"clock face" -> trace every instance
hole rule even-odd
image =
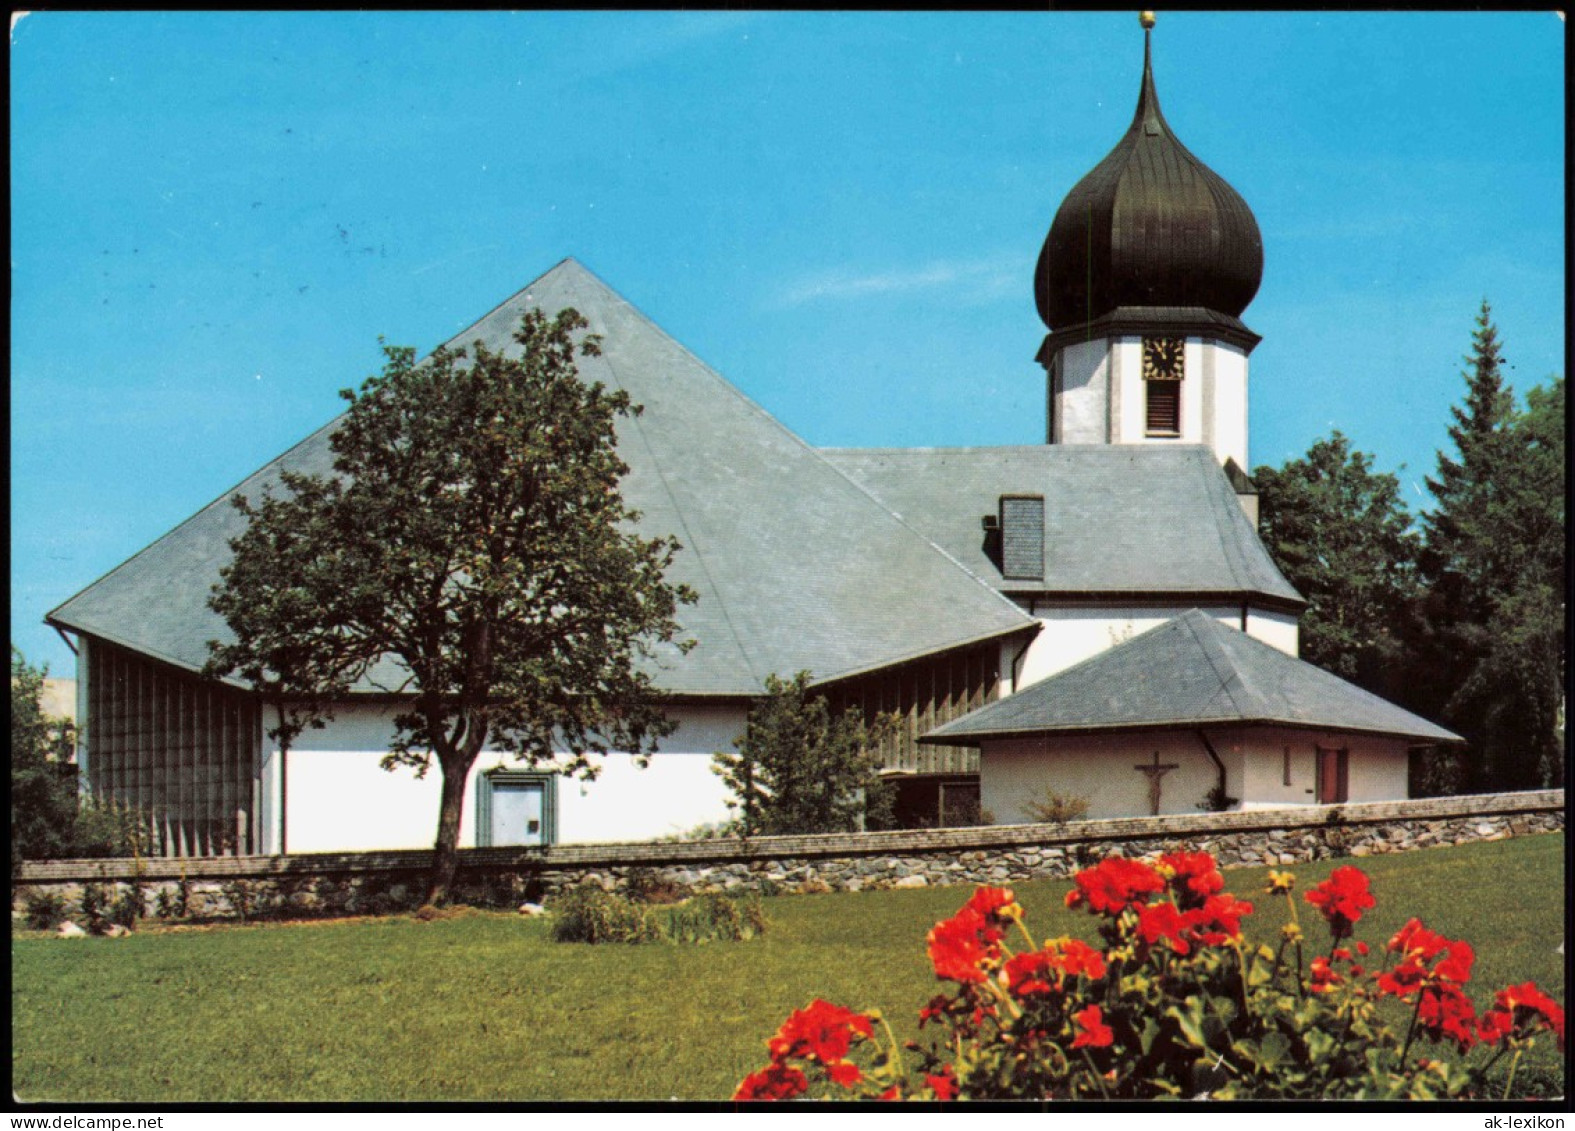
[[[1143,339],[1143,379],[1148,380],[1182,380],[1184,368],[1184,339],[1179,337],[1151,337]]]

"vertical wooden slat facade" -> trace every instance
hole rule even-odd
[[[942,654],[866,676],[829,684],[824,690],[833,713],[856,707],[871,724],[880,715],[896,713],[900,721],[897,733],[882,743],[881,754],[886,769],[918,774],[977,774],[978,750],[970,747],[919,745],[918,736],[993,700],[998,696],[999,670],[999,644],[993,643]]]
[[[133,808],[148,818],[158,842],[150,851],[165,856],[215,856],[258,852],[256,810],[260,793],[260,712],[255,700],[243,693],[152,662],[96,639],[88,652],[88,716],[85,723],[89,791],[98,799]]]

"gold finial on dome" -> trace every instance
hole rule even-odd
[[[1156,22],[1155,13],[1152,11],[1144,11],[1140,13],[1140,24],[1145,30],[1149,30],[1153,28]]]

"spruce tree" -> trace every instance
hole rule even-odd
[[[1438,474],[1427,481],[1438,506],[1423,516],[1424,544],[1420,565],[1427,588],[1416,639],[1424,677],[1439,690],[1439,713],[1471,743],[1463,786],[1472,790],[1522,789],[1551,784],[1561,776],[1562,744],[1557,725],[1562,710],[1564,466],[1562,379],[1534,394],[1528,412],[1518,413],[1513,392],[1504,380],[1502,349],[1488,303],[1483,300],[1467,360],[1465,404],[1453,407],[1449,435],[1457,455],[1438,454]]]
[[[767,676],[767,695],[752,706],[745,734],[735,741],[738,753],[716,752],[712,767],[733,792],[739,821],[744,835],[777,835],[845,832],[885,825],[891,813],[890,790],[879,777],[881,763],[875,748],[892,727],[885,718],[869,726],[855,708],[834,717],[824,696],[809,691],[810,672],[800,672],[790,680]]]

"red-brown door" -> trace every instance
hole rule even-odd
[[[1331,749],[1319,747],[1317,751],[1318,767],[1318,803],[1342,803],[1348,801],[1348,751],[1344,749]]]

